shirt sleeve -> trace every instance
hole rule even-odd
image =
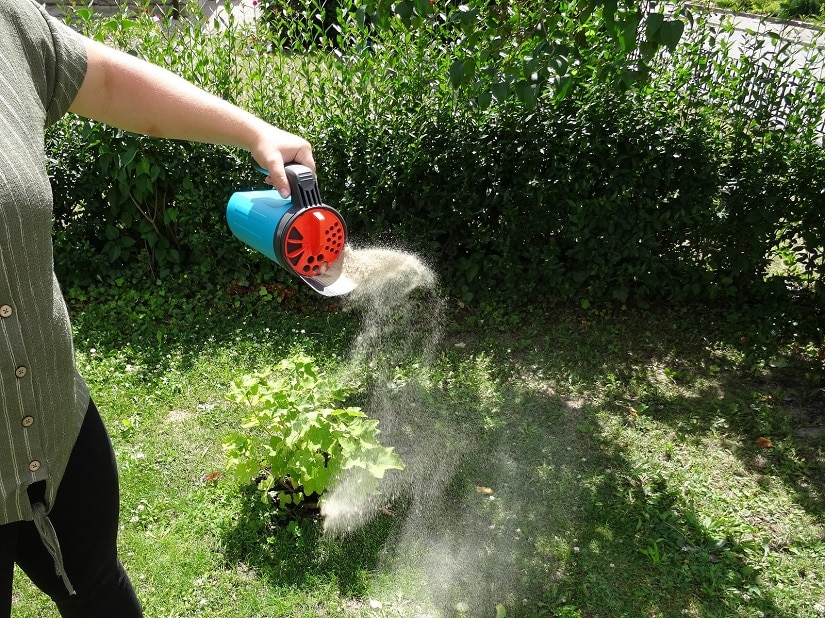
[[[46,112],[46,124],[51,125],[62,117],[68,110],[83,82],[87,68],[87,59],[85,45],[82,37],[68,26],[48,15],[44,8],[40,7],[47,24],[53,40],[54,58],[53,66],[47,68],[49,99],[44,101]]]

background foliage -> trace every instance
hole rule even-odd
[[[825,180],[821,130],[825,101],[816,69],[822,61],[816,45],[793,49],[767,28],[748,37],[748,54],[739,54],[730,43],[731,24],[711,25],[698,14],[649,14],[634,6],[487,2],[458,7],[448,3],[355,4],[293,0],[284,6],[262,2],[260,19],[248,25],[225,13],[206,22],[193,6],[179,23],[149,13],[99,20],[87,9],[76,9],[69,18],[82,31],[179,72],[183,77],[313,141],[323,196],[345,215],[355,244],[386,243],[416,250],[436,266],[447,293],[469,302],[495,298],[518,304],[544,298],[619,302],[712,301],[738,305],[758,299],[799,306],[809,334],[820,325],[825,227],[820,209]],[[227,149],[153,140],[70,117],[51,129],[49,140],[56,197],[58,269],[70,286],[96,277],[116,279],[140,266],[154,277],[183,272],[253,281],[289,281],[270,262],[245,250],[228,232],[222,212],[232,191],[261,187],[246,154]],[[498,36],[517,31],[518,49],[495,48],[496,28],[472,38],[481,23],[498,23]],[[539,45],[564,31],[571,46]],[[681,38],[671,25],[682,20],[691,25]]]
[[[231,191],[262,185],[244,153],[218,148],[161,143],[68,119],[49,134],[58,214],[57,263],[73,314],[79,364],[111,429],[123,477],[122,555],[149,616],[343,616],[458,611],[455,601],[466,592],[468,615],[544,616],[661,615],[821,616],[822,609],[822,403],[821,272],[821,87],[810,76],[820,63],[815,47],[801,65],[762,31],[743,60],[725,42],[732,31],[710,24],[685,31],[676,54],[650,58],[651,74],[632,85],[588,77],[562,93],[548,80],[531,110],[515,91],[482,105],[485,84],[451,84],[453,34],[396,19],[361,30],[358,11],[335,13],[340,32],[333,46],[318,37],[318,16],[297,6],[285,28],[190,16],[176,25],[148,14],[95,20],[85,9],[72,14],[77,27],[174,70],[314,141],[325,199],[345,212],[356,243],[382,242],[416,248],[433,262],[451,299],[430,379],[420,366],[395,368],[388,384],[401,393],[419,392],[428,413],[403,412],[417,438],[434,473],[400,451],[421,491],[346,540],[332,539],[315,521],[284,528],[274,522],[270,506],[238,492],[238,482],[220,473],[227,460],[216,437],[238,430],[238,406],[225,401],[227,383],[301,352],[336,366],[358,338],[358,316],[309,293],[231,237],[221,214]],[[43,618],[56,610],[24,577],[16,577],[15,612]],[[412,513],[431,516],[411,551],[398,541]],[[443,570],[409,564],[429,537]],[[780,336],[791,333],[804,340],[786,347]]]

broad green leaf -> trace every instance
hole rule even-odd
[[[124,167],[128,166],[133,160],[137,152],[137,148],[133,146],[127,148],[120,157],[120,165]]]
[[[464,82],[468,62],[467,60],[457,59],[450,65],[449,74],[450,84],[456,88]]]
[[[645,28],[646,36],[649,41],[654,41],[659,42],[658,35],[664,21],[664,15],[661,13],[652,13],[645,19]]]
[[[663,23],[660,32],[660,39],[661,43],[668,47],[671,52],[675,51],[678,44],[684,31],[685,25],[681,20],[668,20]]]

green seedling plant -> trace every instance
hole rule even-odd
[[[224,441],[228,469],[242,482],[256,481],[261,499],[268,504],[271,500],[279,509],[309,505],[347,473],[357,473],[365,490],[377,492],[380,481],[389,470],[401,470],[405,466],[392,447],[382,446],[378,439],[378,421],[367,417],[358,407],[344,407],[343,403],[356,387],[342,382],[321,371],[312,357],[301,354],[283,360],[271,370],[241,377],[234,381],[227,398],[248,407],[248,414],[240,424],[244,431],[231,434]]]

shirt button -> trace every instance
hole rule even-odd
[[[29,415],[22,418],[21,421],[22,426],[27,428],[32,426],[34,422],[34,418],[33,417]]]
[[[26,376],[28,371],[26,367],[25,366],[21,366],[16,369],[15,374],[17,378],[22,378]]]
[[[31,472],[35,472],[39,470],[41,466],[41,463],[37,460],[32,460],[29,465],[29,469]]]
[[[1,306],[0,307],[0,317],[4,318],[8,318],[12,315],[13,311],[12,307],[9,305],[3,305]]]

